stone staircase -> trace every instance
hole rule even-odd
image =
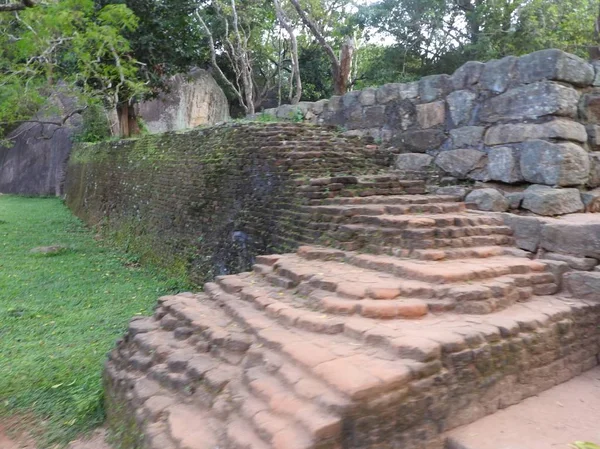
[[[304,183],[307,202],[299,211],[322,245],[302,246],[293,254],[259,256],[252,272],[219,277],[199,294],[184,293],[161,298],[153,317],[133,319],[124,338],[111,353],[105,369],[107,408],[113,427],[121,426],[123,446],[150,449],[239,449],[444,448],[447,431],[493,413],[565,381],[597,365],[600,348],[600,305],[555,295],[560,287],[559,262],[532,260],[513,248],[510,230],[494,215],[465,211],[465,205],[452,196],[425,195],[423,183],[402,181],[381,175],[368,178],[343,177],[314,179]]]

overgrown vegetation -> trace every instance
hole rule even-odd
[[[165,278],[147,268],[139,268],[135,257],[105,247],[94,239],[93,233],[83,226],[58,199],[37,199],[0,195],[0,342],[0,415],[32,413],[42,422],[41,447],[50,447],[54,443],[66,442],[76,434],[100,423],[103,419],[101,377],[102,365],[107,353],[122,334],[131,316],[149,314],[159,295],[186,288],[182,281]],[[60,244],[66,248],[54,254],[32,253],[31,248]]]

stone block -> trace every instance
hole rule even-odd
[[[596,302],[600,302],[600,272],[569,272],[564,275],[564,283],[567,291],[574,297],[578,299],[588,300]]]
[[[589,177],[586,184],[588,187],[593,188],[600,187],[600,154],[595,153],[588,154],[590,165]]]
[[[479,79],[479,85],[484,89],[497,93],[505,92],[512,81],[514,68],[518,59],[513,56],[508,56],[499,60],[494,60],[486,62]]]
[[[400,94],[400,100],[413,100],[419,97],[419,81],[413,82],[400,84],[399,88]]]
[[[419,82],[419,94],[421,101],[425,103],[434,101],[443,97],[451,90],[450,76],[446,75],[431,75],[422,78]]]
[[[596,60],[597,61],[592,61],[592,65],[594,69],[594,79],[592,83],[593,87],[600,87],[600,61]]]
[[[459,186],[446,186],[444,187],[440,187],[435,190],[435,194],[440,195],[447,195],[454,196],[464,199],[469,192],[467,188]]]
[[[565,262],[568,266],[574,270],[585,271],[589,271],[593,270],[596,265],[598,265],[598,261],[596,259],[587,257],[582,258],[563,254],[550,252],[547,252],[539,258]]]
[[[519,209],[521,206],[524,196],[523,192],[514,192],[510,193],[504,194],[509,204],[509,209]]]
[[[444,142],[446,138],[444,131],[440,129],[428,129],[426,130],[412,130],[401,133],[401,134],[393,139],[392,143],[394,143],[404,151],[424,153],[430,150],[438,149]]]
[[[388,129],[405,130],[415,124],[416,116],[416,108],[414,103],[408,100],[397,101],[389,102],[385,107],[385,127]]]
[[[389,83],[379,87],[376,91],[376,99],[377,103],[381,104],[385,104],[399,99],[400,95],[400,83]]]
[[[583,95],[580,107],[580,114],[583,120],[584,120],[589,124],[600,124],[600,93],[591,92]]]
[[[420,153],[404,153],[396,156],[394,165],[396,169],[401,171],[418,172],[426,172],[430,167],[433,161],[433,157],[429,155]]]
[[[516,245],[520,248],[532,252],[536,252],[540,242],[542,226],[546,222],[542,219],[537,217],[523,216],[511,214],[503,214],[504,220],[507,226],[511,227]]]
[[[489,150],[488,155],[488,164],[487,168],[490,179],[507,183],[515,183],[523,181],[519,163],[518,152],[515,148],[507,147],[494,147]]]
[[[570,221],[567,218],[554,221],[549,221],[541,230],[540,246],[544,249],[548,251],[574,255],[580,257],[591,257],[596,259],[600,259],[600,221],[595,214],[584,214],[573,217]]]
[[[548,49],[539,51],[520,57],[516,66],[517,82],[527,84],[544,80],[552,80],[565,82],[579,86],[587,86],[591,85],[594,79],[594,69],[591,64],[576,56],[556,49]]]
[[[385,123],[386,116],[385,115],[385,107],[382,105],[375,105],[371,106],[363,107],[363,112],[362,119],[361,128],[374,128],[381,127],[383,123]]]
[[[317,115],[321,114],[326,106],[329,102],[328,98],[314,102],[311,106],[310,109],[315,115]]]
[[[585,212],[594,213],[600,213],[600,189],[595,189],[590,191],[581,193],[581,198],[585,208]]]
[[[483,135],[486,128],[479,126],[466,126],[450,130],[450,135],[452,139],[452,143],[454,148],[476,147],[481,146],[483,139]]]
[[[522,142],[527,140],[540,139],[553,139],[570,140],[582,143],[585,143],[587,139],[587,132],[583,125],[572,120],[561,118],[553,118],[549,121],[544,123],[534,124],[527,123],[501,124],[490,127],[485,134],[485,145],[497,145]]]
[[[430,103],[420,104],[416,106],[418,126],[425,129],[445,124],[445,104],[442,100]]]
[[[468,124],[471,118],[475,102],[477,95],[473,92],[466,90],[462,90],[458,91],[454,91],[447,96],[447,101],[449,108],[450,116],[454,125],[456,127]]]
[[[588,124],[586,128],[588,139],[589,146],[592,151],[600,151],[600,125]]]
[[[436,165],[446,172],[461,179],[466,179],[468,174],[474,170],[480,168],[484,165],[485,157],[485,153],[472,149],[457,149],[455,150],[445,151],[440,153],[435,160]]]
[[[482,121],[491,123],[503,120],[513,120],[536,119],[548,115],[571,117],[576,117],[579,94],[575,89],[552,82],[546,81],[531,84],[511,89],[504,93],[484,101],[480,117]]]
[[[485,211],[502,212],[506,211],[508,208],[508,202],[502,193],[501,193],[495,189],[487,188],[482,189],[478,189],[471,192],[466,196],[465,201],[468,207],[473,207],[479,210]]]
[[[531,183],[562,186],[584,185],[588,179],[590,168],[590,161],[587,152],[578,145],[571,143],[556,144],[540,140],[530,140],[519,145],[521,151],[520,162],[520,168],[524,179]]]
[[[370,106],[375,104],[376,102],[377,94],[377,90],[374,88],[367,88],[360,91],[359,97],[359,101],[361,105],[366,106]]]
[[[477,84],[485,65],[483,63],[474,61],[469,61],[456,70],[451,77],[451,82],[453,89],[458,90],[467,89]]]
[[[556,189],[548,186],[538,185],[533,185],[524,190],[524,198],[522,203],[522,207],[539,215],[548,216],[552,216],[580,212],[584,209],[581,200],[579,190],[574,188]]]

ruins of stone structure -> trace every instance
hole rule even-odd
[[[564,54],[551,51],[484,64],[468,64],[451,77],[429,77],[411,87],[388,86],[371,91],[373,101],[383,101],[382,92],[393,91],[385,108],[408,107],[407,112],[393,117],[398,147],[377,146],[324,126],[290,123],[235,125],[78,148],[68,164],[67,204],[88,223],[102,222],[169,266],[185,264],[191,278],[201,282],[204,274],[219,275],[198,293],[186,293],[160,298],[153,317],[135,317],[105,364],[104,378],[109,424],[117,430],[124,447],[150,449],[479,449],[463,427],[575,377],[599,364],[600,344],[600,215],[591,213],[564,215],[574,202],[583,211],[590,177],[594,148],[590,140],[595,124],[585,128],[575,120],[576,109],[593,103],[593,66]],[[497,165],[519,175],[524,191],[488,181],[494,151],[511,156]],[[461,121],[450,105],[474,91],[473,106]],[[367,108],[382,106],[335,99],[334,104],[353,104],[363,120],[372,116]],[[405,153],[409,136],[424,147],[420,153]],[[471,145],[455,136],[475,130],[479,137]],[[486,185],[465,184],[462,178],[482,179]],[[398,162],[407,154],[412,161],[409,169]],[[450,169],[477,160],[469,170]],[[348,96],[366,103],[364,92]],[[457,82],[458,94],[443,90]],[[408,88],[413,99],[399,97]],[[252,271],[235,273],[252,263]],[[317,116],[327,116],[330,105]]]
[[[453,74],[428,76],[417,82],[394,84],[347,93],[343,96],[295,106],[286,105],[265,112],[284,119],[299,110],[308,122],[344,127],[350,135],[369,135],[396,151],[395,168],[418,178],[439,174],[465,180],[504,183],[496,187],[511,195],[511,201],[494,204],[496,210],[519,209],[549,216],[578,212],[599,210],[600,186],[600,111],[600,78],[597,62],[589,63],[573,55],[550,49],[519,57],[509,57],[484,63],[468,62]],[[581,199],[577,189],[587,192]],[[553,188],[527,187],[532,185],[548,186]]]

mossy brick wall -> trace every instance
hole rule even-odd
[[[79,146],[74,149],[68,164],[65,186],[67,204],[76,215],[89,225],[97,225],[112,238],[148,261],[167,268],[173,273],[186,275],[194,284],[200,284],[216,275],[241,271],[250,268],[255,255],[293,250],[301,242],[309,240],[308,230],[301,220],[297,207],[310,199],[300,188],[309,177],[373,173],[379,170],[384,161],[377,157],[378,151],[360,139],[341,137],[329,128],[300,124],[239,124],[194,130],[188,132],[146,136],[136,139]]]

